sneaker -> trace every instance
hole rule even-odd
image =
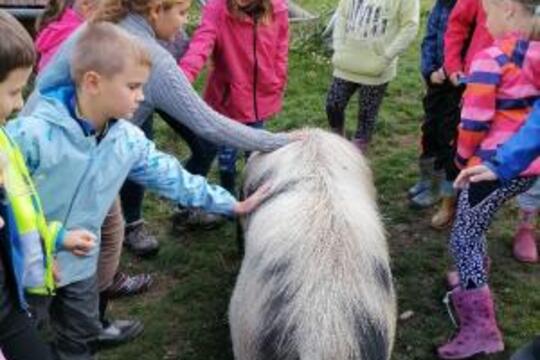
[[[179,208],[173,215],[171,219],[173,228],[174,230],[195,229],[211,230],[217,228],[225,223],[225,217],[216,214],[212,214],[198,208]]]
[[[140,257],[148,257],[153,256],[157,254],[159,250],[159,244],[156,238],[147,231],[145,224],[143,220],[140,220],[126,225],[125,231],[125,235],[124,244],[131,252]]]
[[[136,275],[131,276],[125,273],[121,272],[117,272],[114,277],[112,285],[106,290],[108,298],[115,298],[131,296],[143,293],[147,291],[153,283],[153,277],[149,274],[144,273]]]
[[[141,335],[144,329],[142,322],[135,320],[115,320],[113,321],[105,320],[101,331],[96,341],[95,348],[101,349],[115,347],[129,342]]]

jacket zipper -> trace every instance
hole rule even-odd
[[[255,120],[259,122],[259,116],[257,100],[257,93],[258,73],[258,69],[257,46],[257,26],[258,22],[256,13],[253,16],[254,27],[253,28],[253,47],[254,63],[254,67],[253,90],[253,100],[255,116]]]

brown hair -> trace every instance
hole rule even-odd
[[[84,75],[90,71],[94,71],[103,76],[109,78],[123,71],[128,59],[139,65],[151,67],[151,61],[149,53],[144,46],[124,30],[113,24],[105,22],[99,22],[97,23],[90,23],[82,32],[77,40],[70,63],[71,75],[76,85],[79,85]]]
[[[269,24],[274,19],[272,18],[273,12],[273,6],[270,0],[254,0],[254,7],[253,5],[254,12],[254,16],[264,24]],[[227,0],[227,6],[229,11],[235,16],[239,17],[248,16],[238,4],[235,0]]]
[[[106,21],[116,23],[123,19],[128,13],[133,12],[144,16],[148,16],[151,8],[157,5],[161,5],[166,10],[178,3],[188,2],[190,0],[103,0],[94,15],[92,21]]]
[[[21,68],[28,68],[33,66],[36,60],[36,54],[32,39],[28,33],[24,28],[13,16],[0,9],[0,31],[2,38],[0,42],[0,82],[4,81],[12,71]]]

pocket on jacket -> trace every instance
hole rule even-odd
[[[382,48],[379,49],[374,43],[366,43],[350,42],[344,45],[340,50],[335,52],[332,59],[335,68],[343,72],[351,73],[352,75],[371,76],[377,76],[382,74],[387,69],[390,64],[388,60],[384,57]]]

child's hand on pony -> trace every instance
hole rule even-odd
[[[457,189],[462,189],[466,187],[470,183],[475,183],[485,181],[493,181],[498,180],[498,176],[488,167],[484,165],[479,165],[469,168],[465,169],[460,172],[454,183],[454,187]]]
[[[239,216],[248,214],[255,210],[271,193],[271,188],[270,184],[266,183],[261,186],[251,195],[243,201],[239,201],[235,204],[234,209],[234,213]]]

